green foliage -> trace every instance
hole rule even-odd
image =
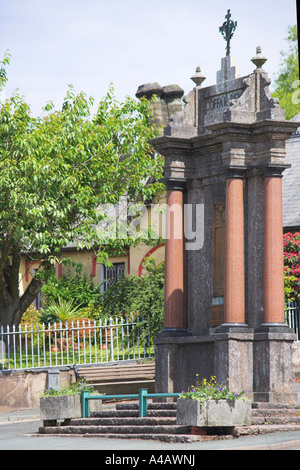
[[[43,300],[45,307],[42,311],[39,321],[46,323],[53,323],[58,321],[58,317],[53,314],[53,305],[61,304],[66,311],[65,315],[60,317],[60,321],[64,322],[67,321],[82,318],[96,319],[102,317],[101,304],[101,290],[99,285],[95,285],[85,276],[81,276],[81,268],[77,265],[77,271],[72,277],[71,273],[58,278],[54,270],[49,273],[46,281],[42,288]]]
[[[102,302],[103,313],[110,316],[114,316],[122,314],[126,316],[134,315],[134,317],[144,317],[145,323],[150,326],[151,331],[155,334],[159,332],[163,326],[164,312],[164,264],[157,267],[150,261],[147,266],[148,274],[141,276],[131,276],[121,279],[113,284],[108,290],[103,293]]]
[[[300,301],[300,233],[285,233],[284,236],[284,272],[285,294],[285,302]]]
[[[9,52],[7,51],[4,56],[3,60],[1,61],[0,62],[1,66],[0,67],[0,91],[2,91],[4,89],[5,85],[7,82],[7,77],[6,66],[9,65],[11,56]]]
[[[281,53],[282,61],[280,67],[279,73],[275,81],[276,86],[275,91],[272,96],[279,99],[280,105],[286,112],[286,119],[290,119],[300,112],[300,103],[298,90],[295,94],[296,87],[299,91],[299,74],[298,51],[298,46],[297,25],[288,28],[288,36],[286,39],[289,44],[288,52],[282,51]]]
[[[59,297],[66,300],[71,298],[75,305],[85,308],[101,303],[101,292],[100,287],[92,283],[86,276],[81,276],[78,272],[73,276],[69,275],[65,275],[60,278],[58,278],[54,271],[53,271],[43,286],[42,289],[43,298],[46,305],[50,302],[54,300],[56,301]]]
[[[132,101],[128,98],[125,104],[118,105],[112,96],[112,89],[99,107],[96,116],[88,121],[92,100],[81,93],[77,96],[71,87],[66,96],[62,111],[54,111],[43,119],[31,118],[29,107],[18,94],[6,101],[0,111],[0,188],[1,192],[0,207],[0,233],[4,233],[4,225],[9,228],[9,233],[22,250],[36,253],[39,258],[60,256],[61,248],[73,242],[80,248],[90,248],[103,244],[96,227],[103,219],[103,213],[98,210],[100,204],[115,204],[125,192],[133,200],[143,201],[155,193],[156,183],[141,184],[142,180],[148,180],[150,174],[157,176],[158,165],[151,156],[147,140],[155,135],[152,129],[147,127],[147,109],[145,103]],[[118,246],[118,239],[113,242]]]
[[[40,397],[55,396],[69,396],[80,395],[82,391],[87,391],[90,393],[97,394],[97,392],[95,392],[94,387],[86,384],[84,380],[74,383],[70,384],[70,386],[57,390],[51,387],[40,394]]]
[[[243,399],[246,392],[245,390],[239,392],[235,392],[229,391],[228,384],[220,384],[216,382],[216,376],[211,376],[210,382],[205,378],[201,381],[199,380],[199,376],[200,375],[196,374],[196,386],[192,385],[188,390],[182,392],[179,398],[188,399],[196,399],[201,401],[205,401],[210,399],[217,400],[232,400]]]
[[[40,314],[39,310],[36,309],[32,303],[28,309],[27,309],[22,318],[21,326],[23,327],[25,324],[30,325],[38,324],[40,320]]]
[[[57,277],[54,272],[48,279],[42,288],[45,308],[39,321],[46,323],[52,323],[59,318],[54,315],[52,306],[58,303],[69,304],[72,298],[71,310],[76,306],[81,309],[73,314],[66,313],[66,319],[59,319],[64,322],[71,319],[81,317],[93,319],[102,319],[112,317],[122,317],[120,316],[139,318],[140,323],[143,316],[145,324],[149,326],[154,335],[159,332],[163,326],[164,310],[164,264],[157,267],[151,259],[146,262],[147,274],[142,276],[132,276],[121,278],[105,291],[101,293],[101,288],[85,278],[78,273],[73,277],[67,276]]]
[[[58,297],[57,301],[52,299],[48,301],[47,309],[47,313],[54,317],[58,321],[65,323],[68,321],[72,320],[80,315],[81,311],[80,306],[74,306],[74,302],[72,298],[68,300]]]
[[[100,261],[107,262],[112,250],[119,253],[132,244],[140,241],[127,235],[108,242],[98,228],[106,216],[99,208],[102,204],[116,204],[123,195],[128,196],[132,203],[142,203],[152,197],[163,186],[158,182],[161,177],[163,158],[154,156],[148,141],[158,134],[156,127],[149,124],[151,105],[146,99],[137,100],[127,97],[123,103],[116,102],[112,85],[93,116],[91,110],[94,100],[82,92],[77,94],[71,85],[66,94],[61,110],[54,110],[51,101],[46,104],[43,117],[36,118],[31,115],[30,108],[18,91],[0,106],[0,249],[1,253],[0,268],[0,324],[18,324],[21,315],[33,301],[42,283],[36,278],[20,299],[19,294],[18,277],[21,253],[28,253],[31,260],[40,260],[40,270],[45,270],[60,259],[61,249],[71,243],[80,248],[94,249]],[[2,62],[1,72],[2,82],[7,82],[5,67],[9,60],[7,56]],[[8,311],[12,317],[7,319]]]

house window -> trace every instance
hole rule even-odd
[[[122,263],[113,263],[113,265],[108,267],[104,267],[104,290],[106,290],[118,280],[123,277],[125,276],[125,262],[120,262]]]
[[[34,307],[38,310],[40,310],[42,306],[42,293],[40,290],[36,298],[33,302]],[[34,278],[38,270],[37,269],[33,269],[32,272]]]

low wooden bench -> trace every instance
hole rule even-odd
[[[132,363],[130,364],[117,364],[106,366],[107,365],[91,366],[85,366],[74,365],[74,369],[77,380],[85,380],[86,384],[94,386],[99,390],[103,387],[118,385],[129,385],[133,384],[141,387],[153,384],[155,383],[155,363]]]

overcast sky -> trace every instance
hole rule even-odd
[[[198,64],[207,78],[202,86],[215,84],[216,71],[220,69],[221,57],[225,57],[225,42],[218,30],[225,20],[227,9],[231,9],[232,17],[238,24],[232,43],[231,54],[236,57],[236,64],[240,66],[242,76],[251,73],[255,67],[250,60],[255,54],[256,46],[261,45],[263,54],[269,59],[264,67],[273,81],[281,60],[280,51],[287,50],[287,28],[296,23],[296,0],[209,0],[152,0],[147,2],[135,0],[0,0],[0,55],[9,49],[12,57],[8,72],[9,82],[5,91],[7,97],[18,87],[31,106],[34,114],[40,114],[42,106],[51,99],[59,109],[68,86],[72,83],[77,91],[84,91],[99,101],[106,93],[110,83],[114,84],[117,98],[121,100],[127,95],[134,96],[139,85],[155,81],[161,85],[178,84],[187,93],[195,86],[190,79]]]

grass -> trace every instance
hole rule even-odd
[[[50,335],[48,329],[40,329],[30,328],[29,330],[9,336],[3,336],[0,342],[0,370],[22,369],[46,367],[77,364],[109,362],[134,359],[138,360],[154,357],[154,347],[147,332],[143,340],[142,332],[134,331],[127,327],[121,328],[109,327],[99,330],[91,327],[67,330],[63,329],[53,330]],[[9,341],[10,354],[4,354],[8,346],[3,341]],[[150,341],[150,350],[144,346]],[[113,340],[113,348],[111,348],[111,333]],[[55,345],[58,350],[53,350]]]
[[[32,349],[30,344],[27,348],[27,357],[24,350],[21,355],[17,349],[15,356],[12,351],[9,357],[1,358],[1,350],[0,353],[0,370],[23,369],[32,368],[47,367],[65,365],[91,363],[101,363],[134,359],[139,360],[148,359],[154,356],[154,345],[150,346],[150,354],[148,348],[138,350],[138,346],[121,349],[120,346],[118,351],[115,346],[112,351],[109,344],[107,349],[100,349],[98,344],[95,349],[95,345],[86,345],[85,350],[81,344],[79,348],[80,349],[69,347],[68,351],[60,349],[49,351],[49,346],[44,350],[41,346],[38,351],[36,344]]]

